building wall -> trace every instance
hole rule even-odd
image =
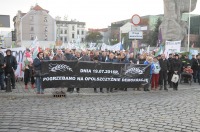
[[[32,10],[24,16],[22,18],[22,40],[26,40],[26,41],[30,40],[34,40],[34,39],[37,35],[38,40],[41,41],[55,41],[55,21],[46,11],[42,10],[38,11]]]
[[[86,32],[85,28],[85,24],[82,22],[66,21],[57,21],[56,28],[57,26],[57,34],[56,32],[57,36],[57,40],[61,40],[63,43],[74,42],[74,43],[77,42],[84,42],[85,40]]]

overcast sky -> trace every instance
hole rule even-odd
[[[11,19],[11,29],[13,29],[13,24],[12,20],[13,18],[16,14],[18,10],[20,10],[25,13],[29,11],[31,6],[34,6],[37,2],[43,9],[50,10],[49,14],[54,18],[57,16],[61,16],[62,18],[67,15],[69,20],[74,19],[75,19],[82,22],[86,22],[87,28],[105,28],[111,24],[111,22],[113,22],[131,18],[133,14],[137,14],[141,16],[146,15],[153,15],[162,14],[164,13],[163,6],[163,0],[114,0],[116,1],[110,0],[0,0],[1,5],[0,10],[0,14],[5,15],[10,15]],[[193,13],[194,14],[200,14],[200,1],[198,1],[197,7]],[[5,29],[0,29],[0,31],[1,31]]]

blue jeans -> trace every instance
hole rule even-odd
[[[0,73],[0,82],[1,90],[4,90],[5,89],[4,84],[4,77],[5,79],[4,73]]]
[[[42,81],[42,78],[40,77],[36,77],[36,82],[37,92],[40,93],[44,93],[44,90],[41,85]]]

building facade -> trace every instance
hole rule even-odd
[[[27,13],[23,13],[20,11],[19,10],[16,16],[15,16],[13,20],[14,22],[14,30],[16,33],[16,45],[19,46],[29,47],[34,39],[37,37],[39,44],[46,47],[49,47],[50,44],[55,43],[56,37],[56,24],[54,18],[53,18],[49,15],[49,11],[46,10],[36,4],[35,7],[31,7],[30,11]]]
[[[83,43],[85,40],[86,33],[86,29],[85,25],[86,26],[85,22],[79,22],[71,20],[72,21],[66,21],[56,20],[56,39],[57,41],[61,41],[63,43]]]

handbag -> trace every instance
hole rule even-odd
[[[179,75],[177,74],[173,74],[171,81],[175,83],[177,83],[179,79]]]

